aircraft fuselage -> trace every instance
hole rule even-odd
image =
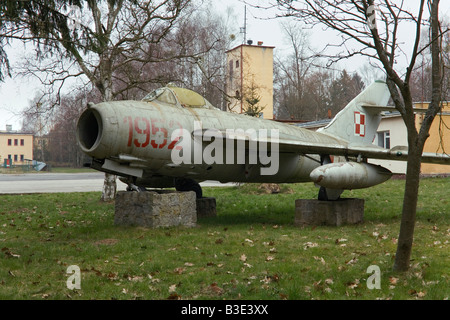
[[[191,149],[191,162],[173,166],[173,154],[179,151],[181,143],[176,137],[178,131],[183,130],[190,133],[213,129],[223,132],[230,131],[239,132],[253,130],[257,135],[264,131],[269,135],[276,131],[280,137],[288,137],[292,139],[325,144],[342,144],[342,141],[327,135],[273,121],[235,114],[214,109],[183,107],[155,102],[137,101],[118,101],[101,103],[91,107],[81,116],[79,123],[78,138],[83,151],[95,159],[112,159],[124,166],[136,169],[137,182],[144,186],[155,187],[163,183],[160,177],[181,177],[190,178],[198,181],[213,180],[224,182],[310,182],[310,172],[321,165],[320,156],[286,152],[271,153],[270,143],[266,144],[268,158],[262,164],[260,154],[265,146],[256,144],[256,163],[251,161],[251,156],[247,145],[244,164],[237,159],[241,145],[236,142],[230,149],[229,141],[215,141],[217,146],[222,145],[224,151],[222,161],[216,159],[215,163],[209,163],[205,157],[210,154],[205,147],[212,142],[204,140],[202,145],[193,145]],[[260,168],[274,166],[273,174],[261,175]],[[128,170],[124,170],[123,176],[134,175]],[[117,174],[121,175],[120,167],[117,167]],[[226,157],[230,150],[234,155]],[[108,170],[107,164],[104,171]],[[191,143],[195,143],[193,137]]]

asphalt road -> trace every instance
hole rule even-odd
[[[102,191],[104,179],[104,174],[100,172],[84,173],[43,173],[11,174],[0,174],[0,194],[16,194],[39,193],[76,192],[83,192]],[[233,185],[231,184],[222,184],[212,181],[206,181],[200,184],[203,186],[216,186]],[[117,183],[117,187],[118,191],[126,190],[126,184],[125,184],[118,180]]]

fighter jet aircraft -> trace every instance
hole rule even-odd
[[[213,106],[203,97],[194,91],[174,86],[163,87],[152,92],[140,101],[114,101],[95,104],[90,103],[79,119],[77,127],[77,140],[83,152],[92,157],[91,168],[120,176],[122,181],[128,184],[129,190],[143,191],[147,188],[163,188],[174,187],[179,191],[194,190],[200,198],[202,193],[199,182],[210,180],[225,182],[289,183],[313,182],[320,187],[318,200],[337,200],[344,190],[370,187],[388,180],[392,174],[387,168],[368,163],[368,159],[407,160],[407,147],[397,147],[385,149],[372,144],[381,118],[381,111],[393,109],[387,106],[390,94],[386,84],[381,81],[376,81],[364,90],[333,118],[327,126],[315,132],[287,124],[219,110]],[[423,162],[450,164],[450,158],[447,154],[423,154]]]

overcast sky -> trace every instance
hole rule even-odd
[[[7,124],[12,124],[14,130],[21,130],[21,120],[20,113],[30,102],[36,95],[40,84],[34,79],[17,78],[13,79],[7,78],[5,82],[0,84],[0,130],[5,130]],[[280,27],[280,20],[264,19],[260,18],[270,16],[271,14],[247,6],[247,39],[251,39],[255,45],[259,41],[263,41],[264,45],[271,46],[275,46],[275,54],[279,53],[285,45],[284,37]],[[234,31],[238,39],[237,44],[242,43],[243,35],[239,33],[239,28],[244,26],[244,3],[240,0],[222,0],[213,2],[217,12],[221,12],[228,6],[232,7],[237,20],[237,24]],[[320,32],[311,34],[311,39],[312,45],[319,49],[328,42],[333,40],[336,36],[329,33]],[[18,43],[12,48],[7,48],[8,55],[12,66],[18,61],[25,50],[22,44]],[[360,58],[359,62],[349,61],[342,66],[352,71],[357,71],[362,60]],[[441,1],[441,16],[450,16],[450,6],[445,5],[449,0]],[[412,6],[419,0],[409,0],[407,4]]]

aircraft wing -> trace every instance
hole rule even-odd
[[[397,146],[390,149],[386,149],[373,145],[354,145],[350,144],[346,145],[322,145],[317,143],[311,144],[305,144],[304,142],[280,140],[280,146],[279,148],[280,152],[284,151],[297,152],[309,154],[325,154],[337,156],[362,157],[363,158],[387,160],[407,161],[408,155],[408,151],[407,147],[401,146]],[[446,154],[430,153],[422,153],[422,162],[427,163],[450,165],[450,155]]]
[[[261,137],[256,138],[258,143],[267,143],[269,150],[271,143],[278,144],[278,152],[295,153],[307,155],[313,154],[322,155],[327,155],[351,157],[358,157],[372,159],[407,161],[408,155],[408,148],[404,146],[396,146],[390,149],[386,149],[375,145],[362,144],[353,144],[343,140],[335,139],[333,143],[326,142],[322,143],[317,141],[311,142],[299,140],[292,136],[284,135],[276,139]],[[230,135],[220,130],[208,129],[201,132],[197,131],[192,132],[194,137],[204,137],[209,133],[219,132],[219,134],[213,134],[208,139],[220,137],[224,137],[225,139],[242,140],[246,141],[246,148],[250,147],[249,141],[253,138],[245,134],[241,135],[236,134]],[[430,153],[423,153],[422,158],[422,162],[427,163],[450,165],[450,155],[446,154]]]

